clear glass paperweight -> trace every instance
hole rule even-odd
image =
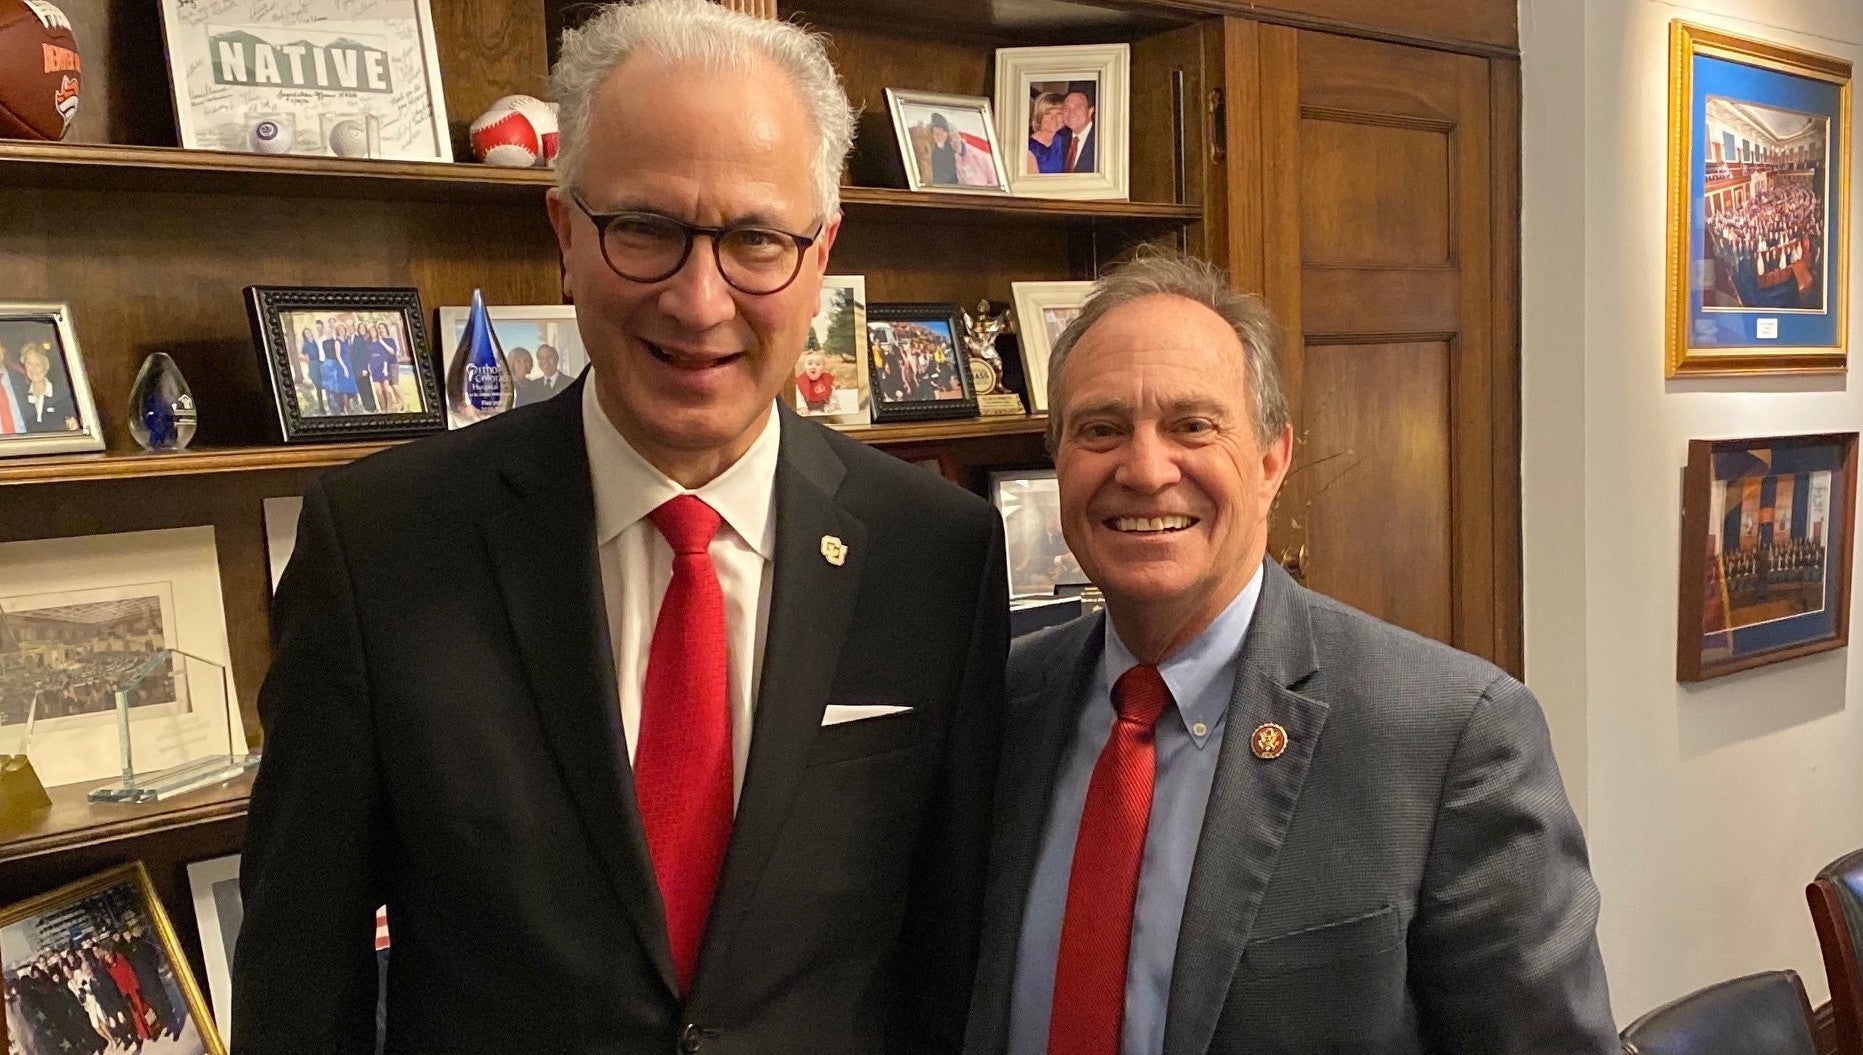
[[[177,649],[161,648],[125,668],[115,680],[114,706],[121,756],[121,780],[89,792],[91,802],[154,802],[242,775],[259,762],[259,755],[247,753],[243,744],[234,742],[233,730],[241,725],[230,712],[225,723],[226,738],[188,762],[165,766],[149,766],[147,759],[153,756],[173,757],[177,745],[163,738],[173,738],[161,722],[132,721],[132,710],[140,716],[144,707],[192,711],[209,707],[238,708],[228,669],[221,664]]]
[[[177,365],[167,353],[156,352],[146,358],[133,385],[129,402],[128,422],[131,435],[143,449],[153,451],[181,451],[190,443],[196,430],[196,408],[189,386]]]
[[[36,813],[49,807],[51,802],[27,754],[31,740],[37,708],[36,700],[21,693],[0,694],[0,712],[9,712],[16,703],[24,701],[24,714],[0,713],[0,726],[23,725],[23,732],[13,753],[6,753],[6,747],[0,747],[0,831],[20,826],[31,820]],[[0,620],[0,655],[17,651],[6,647],[9,643],[4,622]],[[0,663],[0,673],[6,673],[6,666]]]
[[[449,400],[455,421],[473,423],[502,413],[514,404],[515,382],[484,305],[481,290],[474,289],[469,313],[447,374]]]

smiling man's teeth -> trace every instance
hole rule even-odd
[[[1186,516],[1165,516],[1163,517],[1124,517],[1114,518],[1113,525],[1116,530],[1123,532],[1156,532],[1185,529],[1192,525],[1193,519]]]

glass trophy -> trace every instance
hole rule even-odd
[[[990,315],[990,303],[987,299],[979,302],[975,316],[967,312],[963,315],[966,329],[963,335],[977,397],[979,411],[982,416],[1023,415],[1025,411],[1021,398],[1008,388],[1003,376],[1005,364],[995,349],[996,338],[1011,324],[1012,312],[1009,308],[996,315]]]
[[[470,424],[503,412],[514,404],[515,381],[484,306],[481,290],[475,289],[467,318],[447,373],[448,398],[454,420],[463,424]]]
[[[144,450],[173,452],[185,450],[196,432],[197,412],[188,384],[169,354],[156,352],[146,358],[133,384],[129,404],[128,426],[133,438]]]
[[[120,780],[90,791],[89,801],[142,803],[155,802],[243,775],[259,762],[259,754],[246,752],[243,744],[233,743],[233,730],[239,727],[230,710],[238,706],[226,666],[178,649],[162,648],[127,671],[117,681],[113,699],[122,767]],[[146,757],[158,753],[172,756],[174,745],[160,741],[174,724],[145,716],[144,710],[186,711],[211,706],[227,707],[224,742],[212,744],[209,752],[186,762],[165,767],[147,767]],[[146,759],[139,769],[138,752]]]
[[[24,734],[15,754],[0,753],[0,831],[23,826],[40,811],[49,807],[51,802],[27,755],[35,722],[38,702],[36,696],[27,705]],[[0,630],[4,630],[4,624],[0,622]]]

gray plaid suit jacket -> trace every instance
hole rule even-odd
[[[1318,1053],[1614,1053],[1618,1050],[1595,933],[1599,902],[1582,835],[1562,787],[1541,709],[1526,687],[1482,660],[1393,627],[1305,589],[1269,560],[1262,595],[1247,636],[1187,896],[1169,1000],[1163,1055]],[[1009,665],[1009,709],[981,959],[968,1037],[970,1055],[1003,1054],[1018,935],[1055,774],[1103,647],[1103,616],[1095,615],[1018,640]],[[1250,748],[1253,732],[1268,721],[1284,726],[1290,743],[1278,758],[1259,759]]]

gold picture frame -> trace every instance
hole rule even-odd
[[[1670,26],[1666,320],[1666,376],[1735,376],[1779,373],[1840,373],[1846,369],[1852,65],[1846,61],[1676,20]]]
[[[140,1019],[146,1040],[173,1035],[169,1049],[194,1055],[226,1055],[226,1051],[145,866],[139,860],[104,871],[0,910],[0,966],[9,987],[17,987],[23,999],[6,1001],[7,1030],[76,1028],[67,1016],[28,1023],[11,1019],[34,1008],[27,991],[42,971],[52,971],[43,978],[88,1011],[86,1028],[137,1033],[132,1023]],[[107,1006],[120,1009],[104,1015],[105,1003],[95,990],[86,997],[84,986],[100,987],[106,978],[115,991]],[[181,994],[184,1007],[173,1007],[163,968]],[[135,1000],[115,979],[135,980]],[[153,942],[154,949],[138,948],[126,935]],[[94,933],[106,922],[117,928],[116,935]],[[160,989],[145,994],[152,981]],[[46,939],[54,931],[60,935],[55,941]],[[38,1037],[56,1043],[61,1037]],[[121,956],[120,965],[105,965]],[[77,984],[58,978],[61,972]],[[158,953],[160,962],[148,959]]]

